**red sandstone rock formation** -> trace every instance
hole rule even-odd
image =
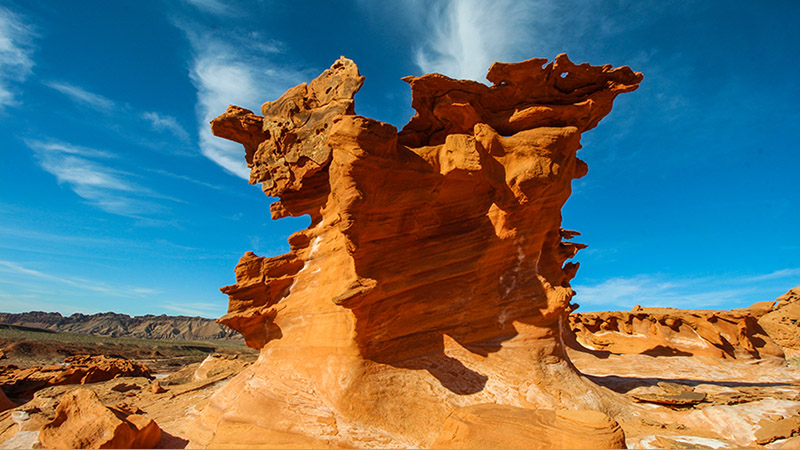
[[[587,313],[574,313],[569,316],[569,326],[575,337],[567,336],[567,341],[572,343],[574,348],[619,354],[645,354],[653,356],[690,356],[701,355],[727,359],[754,360],[765,359],[783,363],[785,353],[761,325],[764,314],[770,311],[773,302],[760,302],[748,308],[727,311],[683,310],[671,308],[643,308],[638,306],[629,312],[622,311]]]
[[[39,436],[40,443],[46,448],[155,448],[161,437],[161,430],[158,425],[139,410],[123,404],[110,407],[104,406],[96,394],[89,389],[77,389],[63,395],[56,410],[54,419],[42,427]]]
[[[150,377],[150,372],[147,367],[139,363],[118,358],[102,356],[77,355],[65,358],[65,366],[36,367],[25,369],[20,369],[13,365],[0,367],[0,385],[10,397],[30,399],[36,391],[45,387],[61,385],[93,383],[112,379],[118,376],[131,377]]]
[[[774,305],[758,318],[759,325],[766,331],[769,336],[783,348],[788,357],[800,358],[800,285],[775,300]]]
[[[416,114],[400,133],[389,124],[354,115],[353,97],[364,81],[352,61],[342,58],[310,84],[301,84],[261,108],[262,116],[234,105],[211,123],[215,135],[243,143],[252,184],[262,183],[265,194],[281,198],[270,207],[273,219],[310,214],[311,226],[290,236],[290,253],[266,259],[247,252],[236,267],[236,284],[221,289],[230,297],[229,311],[219,321],[243,333],[249,346],[262,350],[259,360],[218,392],[204,412],[202,429],[194,438],[193,445],[219,446],[388,447],[428,447],[435,441],[446,418],[461,406],[491,403],[527,408],[612,410],[610,395],[579,375],[566,356],[561,336],[573,291],[568,285],[579,265],[567,262],[583,245],[566,242],[578,233],[561,229],[561,208],[571,193],[571,181],[586,174],[588,166],[576,157],[582,133],[594,127],[610,110],[616,95],[635,90],[643,76],[624,67],[576,65],[560,54],[551,64],[540,58],[514,64],[494,63],[487,76],[492,85],[455,80],[436,74],[404,78],[411,86]]]

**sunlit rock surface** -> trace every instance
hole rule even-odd
[[[759,325],[768,333],[771,338],[781,346],[788,357],[795,358],[800,358],[800,286],[798,286],[776,299],[774,303],[765,314],[761,315],[758,320]]]
[[[749,308],[723,311],[699,310],[683,310],[671,308],[647,308],[637,307],[630,311],[612,311],[588,313],[575,313],[569,316],[569,327],[574,333],[579,346],[592,351],[620,354],[641,354],[653,356],[709,356],[726,359],[755,360],[771,360],[779,365],[785,363],[783,351],[761,326],[759,318],[769,311],[772,302],[762,302]]]
[[[154,448],[161,438],[161,430],[155,422],[136,408],[123,404],[108,407],[104,405],[93,391],[86,389],[77,389],[63,395],[55,412],[55,418],[40,429],[39,442],[46,448]]]
[[[249,346],[262,350],[259,360],[215,394],[205,411],[191,445],[218,447],[429,447],[437,439],[447,418],[459,408],[482,404],[508,405],[530,411],[583,409],[612,413],[620,408],[617,397],[581,376],[567,358],[562,338],[573,292],[569,284],[579,266],[568,261],[583,245],[568,241],[578,233],[561,229],[561,208],[571,193],[571,181],[588,173],[586,164],[576,157],[582,133],[596,126],[610,111],[616,95],[635,90],[643,76],[625,67],[575,65],[563,54],[551,62],[539,58],[513,64],[494,63],[487,76],[492,86],[435,74],[404,78],[411,86],[416,114],[400,133],[391,125],[355,115],[353,98],[363,81],[354,63],[342,57],[314,81],[292,88],[279,99],[263,104],[261,115],[233,106],[211,123],[215,135],[243,143],[252,183],[261,183],[266,194],[281,199],[270,207],[273,219],[309,214],[312,225],[290,237],[291,252],[270,259],[247,252],[236,267],[236,284],[221,289],[230,297],[229,310],[219,321],[241,332]],[[591,436],[576,432],[569,444],[592,446]],[[611,419],[591,422],[609,424],[608,436],[615,436]]]
[[[45,367],[19,368],[13,365],[0,366],[0,385],[7,395],[15,398],[30,399],[34,393],[41,389],[52,386],[76,384],[86,384],[109,380],[119,377],[147,377],[151,375],[149,369],[141,363],[113,357],[103,356],[78,355],[65,358],[63,365],[57,365]]]

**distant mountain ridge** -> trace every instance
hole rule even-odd
[[[0,313],[0,323],[4,324],[37,328],[60,332],[98,336],[123,337],[164,340],[237,340],[242,338],[238,332],[224,325],[216,323],[213,319],[198,317],[157,315],[132,316],[110,312],[89,315],[78,313],[67,316],[54,312],[33,311],[22,313]]]

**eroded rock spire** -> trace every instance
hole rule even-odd
[[[573,293],[569,285],[579,265],[568,262],[583,245],[567,241],[578,233],[561,229],[561,208],[571,193],[571,181],[588,173],[586,164],[576,157],[581,133],[594,127],[610,111],[616,95],[636,89],[643,76],[626,67],[575,65],[563,54],[550,63],[540,58],[513,64],[494,63],[487,77],[494,85],[455,80],[436,74],[404,78],[411,86],[416,114],[400,133],[391,125],[355,115],[352,98],[364,82],[353,62],[343,57],[311,83],[299,85],[262,107],[262,116],[233,105],[211,123],[214,134],[244,144],[251,184],[262,183],[264,193],[281,199],[271,206],[272,218],[310,214],[311,226],[290,236],[291,252],[270,259],[247,252],[236,268],[236,284],[221,289],[230,297],[229,312],[219,320],[244,334],[248,345],[262,350],[259,360],[215,395],[203,418],[207,433],[196,438],[199,445],[336,446],[358,447],[431,446],[447,417],[461,406],[495,404],[526,408],[611,410],[614,406],[607,394],[579,375],[566,356],[561,335]]]

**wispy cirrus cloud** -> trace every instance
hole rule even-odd
[[[110,166],[110,162],[114,159],[114,155],[108,152],[56,141],[26,140],[26,145],[32,149],[41,168],[56,177],[59,183],[67,184],[71,190],[94,206],[113,214],[142,219],[142,216],[163,212],[166,208],[156,200],[182,201],[155,192],[132,181],[130,174]]]
[[[794,278],[800,281],[800,268],[788,268],[761,275],[749,277],[744,278],[744,282],[749,282],[751,283],[789,278]]]
[[[198,120],[198,137],[201,153],[230,173],[245,179],[249,179],[249,170],[246,166],[241,145],[213,136],[209,124],[210,120],[223,113],[231,103],[258,112],[262,102],[275,99],[289,88],[308,78],[310,74],[276,62],[276,56],[281,53],[282,45],[256,31],[231,33],[192,22],[177,20],[174,24],[184,32],[193,51],[190,67],[190,78],[197,91],[196,113]],[[201,0],[188,2],[208,12],[215,12],[214,1]],[[235,10],[228,8],[224,14],[237,14]]]
[[[63,94],[76,103],[87,106],[102,112],[110,112],[116,108],[116,103],[110,99],[98,94],[86,90],[78,86],[69,83],[58,81],[45,82],[45,85]]]
[[[225,50],[211,51],[204,49],[196,56],[192,66],[191,78],[198,92],[197,114],[200,120],[198,132],[200,146],[202,154],[230,172],[244,179],[249,179],[249,172],[243,160],[240,145],[213,136],[208,125],[211,119],[224,112],[229,104],[243,105],[252,102],[256,97],[254,78],[255,68],[247,63],[232,60],[231,56],[235,54],[232,48]]]
[[[150,171],[159,175],[171,178],[189,182],[194,184],[206,187],[212,189],[220,191],[225,189],[223,186],[210,183],[188,176],[171,172],[165,170],[157,169],[151,169]],[[230,192],[230,194],[237,195],[242,195],[235,192]]]
[[[532,38],[535,27],[536,20],[547,14],[548,5],[543,2],[524,2],[509,0],[487,2],[479,0],[451,0],[426,4],[424,8],[412,8],[417,11],[425,11],[425,29],[430,31],[423,45],[416,50],[415,62],[424,73],[437,72],[454,78],[485,81],[485,75],[493,61],[514,59],[513,50]]]
[[[138,113],[136,108],[127,103],[117,101],[91,91],[77,84],[64,81],[48,81],[43,84],[64,95],[77,105],[89,108],[101,113],[106,117],[112,117],[118,125],[123,125],[123,129],[129,127],[138,127],[137,120],[147,123],[151,129],[174,136],[182,145],[172,145],[174,154],[192,155],[196,153],[186,153],[179,148],[191,142],[191,136],[176,118],[170,115],[151,110]],[[134,132],[131,137],[135,136]]]
[[[16,262],[4,260],[0,260],[0,272],[12,273],[18,276],[32,278],[69,286],[83,290],[91,291],[121,297],[137,297],[150,295],[160,293],[159,291],[147,288],[124,286],[112,286],[106,283],[97,281],[80,278],[50,274],[24,266]]]
[[[0,311],[14,313],[27,312],[34,308],[45,311],[69,311],[70,313],[77,312],[88,313],[85,309],[74,304],[58,302],[52,302],[52,296],[45,293],[35,293],[27,294],[0,292],[0,298],[2,306]],[[1,279],[0,283],[4,283]]]
[[[40,150],[47,152],[53,152],[71,155],[86,157],[109,159],[115,157],[111,153],[82,146],[68,144],[56,141],[28,141],[29,147],[33,146]]]
[[[727,308],[731,305],[747,306],[757,301],[771,300],[800,283],[800,268],[788,268],[765,274],[687,278],[670,277],[660,274],[643,274],[630,277],[615,277],[593,284],[577,284],[572,287],[578,293],[573,299],[582,306],[581,310],[589,311],[622,309],[627,310],[637,305],[653,307],[669,307],[695,309]]]
[[[14,106],[19,104],[18,95],[18,89],[15,85],[22,82],[31,74],[34,63],[32,56],[34,52],[33,42],[35,35],[33,27],[25,22],[23,17],[0,5],[0,113],[8,106]]]
[[[207,13],[224,16],[232,15],[234,11],[230,5],[218,0],[184,0],[189,4],[201,11]]]
[[[177,120],[176,118],[169,115],[168,115],[150,111],[142,113],[141,117],[149,123],[156,131],[165,131],[170,133],[184,143],[188,143],[190,139],[189,133],[185,129]]]
[[[224,304],[208,302],[187,302],[189,303],[171,304],[167,304],[162,307],[183,314],[194,316],[199,316],[209,318],[216,318],[224,314],[225,305]]]

